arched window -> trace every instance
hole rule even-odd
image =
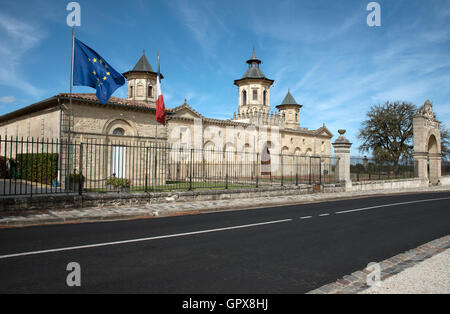
[[[149,99],[151,97],[153,97],[153,90],[152,86],[149,85],[148,88],[148,95]]]
[[[257,90],[253,90],[253,100],[257,100],[258,94]]]
[[[268,91],[264,91],[263,96],[263,105],[266,106],[267,100],[266,102],[267,92]]]
[[[243,105],[247,105],[247,92],[244,90],[242,93],[242,101]]]
[[[121,136],[125,135],[125,133],[124,129],[120,128],[117,128],[113,130],[113,135],[116,135]]]
[[[133,98],[134,97],[133,92],[133,85],[130,85],[130,98]]]

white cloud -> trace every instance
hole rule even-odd
[[[17,88],[34,97],[38,97],[43,93],[39,89],[31,83],[27,81],[24,75],[21,71],[20,66],[21,60],[28,51],[38,46],[42,40],[47,36],[37,25],[28,24],[16,18],[0,13],[0,84],[11,87]]]
[[[16,100],[14,96],[3,96],[5,97],[0,97],[0,103],[7,104],[15,102]]]

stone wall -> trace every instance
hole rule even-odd
[[[49,109],[26,115],[20,117],[9,121],[0,125],[0,136],[5,137],[22,138],[27,139],[25,138],[55,139],[59,139],[60,117],[60,111],[58,107],[49,108]]]
[[[429,183],[418,178],[412,178],[410,179],[384,180],[374,181],[353,182],[348,186],[346,187],[345,191],[349,192],[368,191],[382,190],[387,189],[387,190],[394,189],[405,189],[414,188],[427,187]]]
[[[300,186],[278,187],[271,187],[248,189],[218,190],[193,191],[138,194],[116,193],[88,193],[81,196],[73,194],[69,195],[65,194],[53,195],[17,196],[4,198],[0,198],[0,211],[36,210],[43,209],[55,209],[112,206],[128,206],[143,205],[151,203],[186,202],[208,200],[240,199],[247,198],[307,194],[313,192],[313,186],[309,185],[298,185]],[[329,185],[326,191],[338,191],[339,187]]]
[[[440,185],[445,186],[450,186],[450,176],[442,176],[440,179]]]

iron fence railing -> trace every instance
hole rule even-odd
[[[414,163],[412,160],[402,161],[396,164],[391,161],[371,159],[364,157],[350,157],[350,168],[351,180],[354,181],[385,180],[407,178],[412,178],[415,176],[414,167]]]
[[[442,161],[441,166],[441,174],[444,176],[449,176],[450,174],[450,161],[446,160],[444,161]]]
[[[225,151],[179,147],[165,143],[154,143],[136,140],[132,141],[110,140],[89,139],[79,143],[44,139],[0,138],[0,195],[25,195],[58,193],[109,192],[152,192],[205,189],[241,189],[265,186],[275,186],[334,183],[334,161],[332,157],[277,154],[268,152],[263,154],[252,152],[229,149]]]

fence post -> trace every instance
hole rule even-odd
[[[190,162],[190,171],[189,178],[190,176],[189,186],[189,190],[192,191],[192,176],[193,168],[192,170],[193,164],[193,150],[191,147]]]
[[[281,186],[284,186],[284,155],[281,155]]]
[[[159,143],[155,142],[154,153],[154,181],[154,189],[153,189],[156,194],[157,178],[157,164],[158,160],[157,158],[158,144]]]
[[[309,185],[313,184],[312,183],[312,159],[310,155],[309,158],[309,162],[310,160],[309,167]]]
[[[33,168],[31,168],[30,181],[31,185],[30,192],[30,197],[32,197],[33,193]],[[34,156],[34,139],[32,136],[31,147],[31,156]],[[34,157],[31,157],[31,161],[32,159]],[[6,150],[5,148],[5,152],[6,154]],[[27,161],[28,164],[28,159]],[[28,158],[28,156],[26,157]]]
[[[322,185],[322,167],[321,156],[319,159],[319,184]]]
[[[83,185],[83,177],[82,173],[83,159],[83,143],[80,143],[80,147],[79,162],[79,181],[78,179],[79,187],[79,195],[82,195]]]
[[[146,155],[145,160],[145,191],[147,194],[148,188],[148,147],[144,148],[146,149],[145,154]]]
[[[224,153],[225,158],[226,156],[225,161],[226,165],[225,166],[226,173],[225,180],[225,189],[228,189],[228,177],[229,173],[228,175],[229,170],[228,167],[230,157],[229,159],[229,157],[230,153],[226,151]]]
[[[296,165],[296,186],[298,186],[298,173],[299,161],[297,156],[296,158],[296,162],[297,160],[295,167]]]
[[[259,153],[258,151],[257,156],[255,168],[256,184],[256,188],[260,187],[259,186],[259,166],[258,168],[259,162]]]

